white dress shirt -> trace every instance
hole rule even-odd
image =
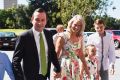
[[[39,36],[40,32],[37,31],[34,29],[34,27],[32,29],[33,29],[34,38],[35,38],[36,46],[37,46],[38,54],[39,55],[39,61],[40,61],[40,63],[41,63],[41,60],[40,60],[40,43],[39,40],[40,40],[40,36]],[[47,57],[48,55],[47,54],[48,53],[48,45],[47,45],[47,42],[43,31],[41,32],[43,36],[44,44],[45,44],[46,59],[47,59]],[[41,74],[41,67],[39,71],[39,74]],[[47,61],[46,63],[47,64],[48,60],[46,60]],[[41,64],[40,64],[41,65]]]
[[[109,66],[109,63],[112,64],[116,63],[115,62],[115,58],[116,60],[115,55],[115,48],[113,39],[111,34],[108,33],[107,32],[103,38],[103,63],[102,61],[103,68],[104,70],[108,70]],[[96,55],[98,59],[99,63],[98,64],[98,69],[100,70],[101,65],[102,53],[102,43],[101,38],[97,32],[93,34],[88,37],[87,45],[90,44],[91,44],[95,45],[97,50],[96,51]]]

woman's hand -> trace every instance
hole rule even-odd
[[[75,50],[76,55],[79,56],[79,57],[83,55],[83,53],[81,49],[76,49],[78,50]]]

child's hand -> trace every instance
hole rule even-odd
[[[94,80],[99,80],[99,76],[100,77],[98,73],[96,76],[96,79]]]
[[[61,76],[61,72],[57,73],[54,72],[54,78],[60,78]]]
[[[114,70],[114,65],[112,65],[110,69],[111,70],[109,70],[111,75],[114,75],[115,69]]]

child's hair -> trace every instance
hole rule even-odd
[[[89,53],[88,51],[90,47],[92,47],[96,48],[95,45],[91,44],[90,44],[86,46],[85,49],[85,57],[87,57]],[[93,55],[96,55],[96,53],[95,51]]]
[[[56,31],[59,32],[61,32],[61,30],[64,31],[64,25],[60,24],[59,23],[56,27]]]

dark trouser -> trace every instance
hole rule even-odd
[[[40,74],[38,76],[38,80],[47,80],[47,77],[44,76]]]
[[[103,67],[101,64],[100,74],[101,80],[109,80],[108,70],[105,70],[104,72]]]

